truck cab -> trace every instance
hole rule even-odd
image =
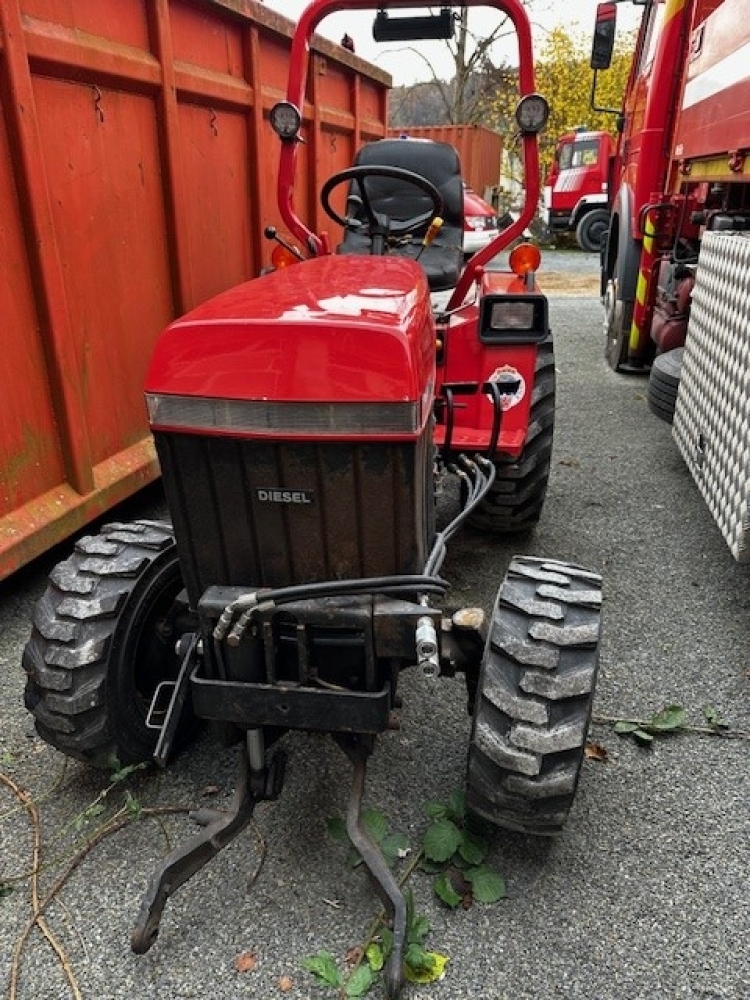
[[[557,141],[553,161],[546,179],[544,189],[544,222],[552,232],[575,232],[578,245],[587,252],[598,252],[602,238],[608,227],[607,195],[609,163],[614,151],[614,145],[609,133],[580,128],[563,134]]]

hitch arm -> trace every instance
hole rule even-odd
[[[370,751],[364,744],[341,737],[336,740],[352,762],[354,768],[352,785],[346,815],[346,830],[352,843],[370,872],[381,900],[392,917],[393,946],[385,971],[385,982],[388,997],[392,1000],[398,996],[403,985],[403,956],[406,938],[407,911],[405,898],[397,881],[388,866],[379,848],[373,841],[363,823],[361,815],[367,760]]]

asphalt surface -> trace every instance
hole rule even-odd
[[[451,957],[444,980],[427,987],[406,987],[403,996],[439,1000],[549,1000],[746,1000],[750,995],[750,772],[747,740],[680,733],[644,749],[597,720],[590,737],[606,750],[606,761],[587,760],[565,834],[549,843],[498,832],[490,859],[507,879],[509,897],[501,903],[450,913],[437,902],[424,875],[413,881],[417,905],[431,920],[430,946]],[[667,704],[683,705],[691,722],[705,726],[703,707],[711,704],[734,730],[750,731],[748,570],[734,563],[675,448],[668,426],[648,413],[643,382],[613,375],[603,363],[600,307],[597,298],[556,295],[550,300],[558,367],[558,404],[553,472],[542,522],[532,537],[514,546],[468,532],[457,538],[445,569],[455,603],[490,607],[512,553],[519,551],[576,561],[604,574],[604,627],[595,716],[645,717]],[[168,902],[159,939],[146,957],[130,953],[129,932],[151,872],[167,848],[193,832],[185,815],[135,823],[93,848],[49,907],[46,919],[65,951],[84,998],[313,998],[336,995],[317,987],[301,966],[306,957],[324,948],[340,960],[362,937],[378,905],[364,875],[347,867],[342,849],[327,834],[326,819],[345,810],[350,778],[344,755],[322,737],[288,737],[289,767],[281,800],[257,807],[255,823]],[[107,782],[80,764],[68,762],[38,739],[23,706],[20,660],[34,606],[58,551],[0,585],[0,773],[0,880],[14,880],[12,893],[0,899],[0,985],[10,981],[13,949],[30,913],[31,821],[10,790],[10,780],[38,803],[43,849],[40,894],[50,889],[76,843],[95,829],[102,816],[77,831],[74,823]],[[366,798],[417,844],[426,823],[424,804],[462,787],[469,727],[462,679],[429,681],[414,671],[405,678],[403,729],[384,735],[370,765]],[[136,775],[126,786],[142,806],[224,804],[234,786],[235,754],[205,735],[162,776]],[[73,995],[56,956],[37,928],[23,951],[17,993],[19,1000],[58,1000]],[[154,488],[116,513],[118,517],[155,516],[163,508]],[[577,253],[547,255],[548,269],[593,272],[596,262]],[[238,973],[234,959],[245,952],[258,959],[254,970]],[[119,809],[126,789],[119,786],[108,798]]]

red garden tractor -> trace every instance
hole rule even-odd
[[[346,828],[387,903],[395,939],[385,978],[390,997],[401,989],[406,913],[404,894],[361,821],[365,770],[377,736],[399,726],[400,674],[411,666],[433,676],[465,674],[472,720],[465,797],[470,811],[501,827],[545,836],[559,832],[572,805],[583,757],[598,663],[601,580],[597,574],[551,559],[518,557],[512,561],[489,619],[480,609],[443,610],[447,581],[440,575],[449,539],[465,523],[495,533],[526,533],[541,516],[550,466],[554,413],[554,363],[547,304],[534,279],[540,253],[528,243],[515,245],[506,271],[484,267],[522,234],[536,211],[539,195],[537,134],[546,122],[547,104],[534,90],[530,27],[521,0],[484,2],[512,20],[518,37],[520,98],[515,118],[526,171],[525,203],[518,218],[464,267],[462,178],[456,150],[444,143],[396,138],[363,145],[353,166],[331,177],[320,192],[325,210],[344,230],[338,247],[305,225],[294,208],[295,161],[301,139],[310,36],[325,15],[343,8],[375,10],[375,37],[436,37],[453,29],[453,13],[392,14],[415,0],[312,0],[298,22],[292,47],[287,97],[271,110],[271,124],[281,141],[278,207],[292,241],[267,231],[288,263],[216,297],[170,325],[159,339],[147,377],[146,398],[172,522],[115,523],[77,542],[74,553],[53,571],[24,654],[27,704],[41,736],[61,751],[97,766],[167,759],[181,733],[197,720],[212,720],[240,743],[240,774],[230,810],[198,814],[203,829],[159,865],[131,936],[133,950],[144,953],[155,941],[166,899],[248,824],[256,802],[279,795],[284,776],[283,736],[294,729],[329,733],[351,759],[354,771]],[[436,483],[445,476],[458,480],[461,505],[446,527],[436,528]]]

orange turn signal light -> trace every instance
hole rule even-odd
[[[538,271],[541,261],[541,253],[538,247],[531,243],[521,243],[512,250],[509,256],[509,265],[512,271],[519,277],[523,277],[529,273]]]
[[[271,254],[271,260],[272,264],[275,269],[281,269],[289,266],[293,264],[299,263],[300,258],[294,254],[291,250],[281,244],[277,244],[274,248]]]

